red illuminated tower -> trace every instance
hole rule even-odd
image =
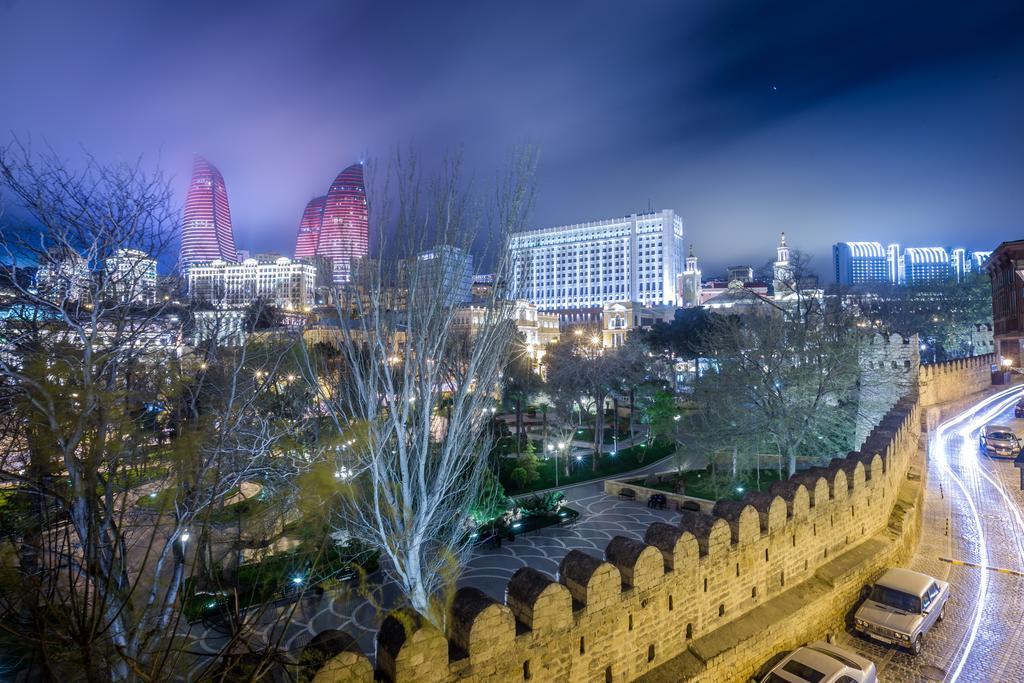
[[[184,274],[192,264],[218,259],[229,262],[237,262],[237,253],[233,236],[230,212],[224,179],[219,170],[205,159],[197,155],[194,159],[191,182],[188,190],[184,207],[180,256],[180,265]]]
[[[320,196],[309,201],[304,210],[300,224],[295,250],[295,258],[311,257],[317,254],[317,249],[327,196]]]
[[[368,255],[368,214],[362,164],[354,164],[345,169],[335,178],[326,197],[316,253],[331,258],[333,266],[333,279],[335,284],[343,284],[349,281],[352,259],[363,257]]]

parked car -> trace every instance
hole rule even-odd
[[[1004,457],[1015,458],[1022,449],[1021,439],[1017,436],[1017,432],[1012,426],[991,424],[984,427],[979,437],[979,444],[982,451],[992,457]]]
[[[1024,417],[1024,399],[1022,399],[1016,403],[1014,410],[1014,416],[1018,418]]]
[[[877,683],[877,673],[875,663],[860,655],[819,640],[802,647],[788,654],[762,679],[760,683]]]
[[[888,569],[879,580],[874,583],[867,598],[854,614],[856,630],[874,640],[907,648],[915,656],[921,652],[924,634],[936,623],[943,620],[945,606],[950,594],[949,584],[922,573],[900,568]]]

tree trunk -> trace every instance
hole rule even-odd
[[[791,478],[796,472],[797,462],[797,457],[795,449],[790,448],[792,449],[788,449],[788,473]]]
[[[603,413],[604,396],[595,397],[596,401],[594,439],[595,450],[592,462],[592,470],[597,472],[601,452],[601,448],[603,441],[603,428],[604,424]]]
[[[617,396],[613,396],[613,420],[612,425],[614,431],[617,435],[619,423],[619,402]]]
[[[631,387],[629,391],[629,411],[628,426],[629,438],[633,438],[635,406],[635,389]]]
[[[514,401],[516,414],[516,437],[515,435],[516,453],[517,456],[521,455],[521,449],[523,434],[523,422],[522,401],[521,397],[517,396]]]

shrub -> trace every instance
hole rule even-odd
[[[522,467],[516,467],[512,471],[510,476],[517,488],[524,488],[529,478],[529,474],[527,470]]]

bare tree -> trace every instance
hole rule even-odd
[[[140,165],[103,166],[90,157],[77,173],[52,153],[36,155],[22,145],[0,149],[0,190],[12,211],[0,235],[0,248],[7,261],[1,272],[7,298],[2,326],[4,346],[0,359],[0,400],[4,429],[0,475],[23,505],[6,533],[16,546],[20,591],[3,591],[2,608],[17,616],[19,642],[28,643],[35,676],[95,680],[158,679],[186,666],[176,636],[181,618],[181,592],[192,561],[203,558],[209,511],[236,485],[268,467],[268,457],[281,435],[257,404],[251,375],[244,372],[244,353],[225,356],[211,345],[191,354],[181,338],[180,312],[155,299],[144,271],[172,245],[178,223],[167,186],[159,174],[146,174]],[[140,510],[135,501],[145,483],[167,494],[155,512]]]
[[[337,526],[380,551],[384,570],[411,606],[436,624],[443,625],[457,572],[470,550],[468,511],[476,499],[491,445],[487,425],[493,414],[514,328],[511,303],[501,298],[509,273],[504,237],[522,227],[533,198],[529,183],[534,164],[533,155],[523,155],[500,180],[491,211],[472,201],[463,186],[458,159],[448,162],[437,176],[427,181],[414,161],[397,157],[389,165],[368,210],[382,258],[354,264],[352,281],[337,290],[336,339],[348,388],[342,389],[323,382],[322,361],[308,348],[307,380],[318,389],[319,401],[349,446],[339,455],[338,467],[350,485],[338,516]],[[496,287],[489,299],[461,307],[451,298],[476,235],[490,231]]]

